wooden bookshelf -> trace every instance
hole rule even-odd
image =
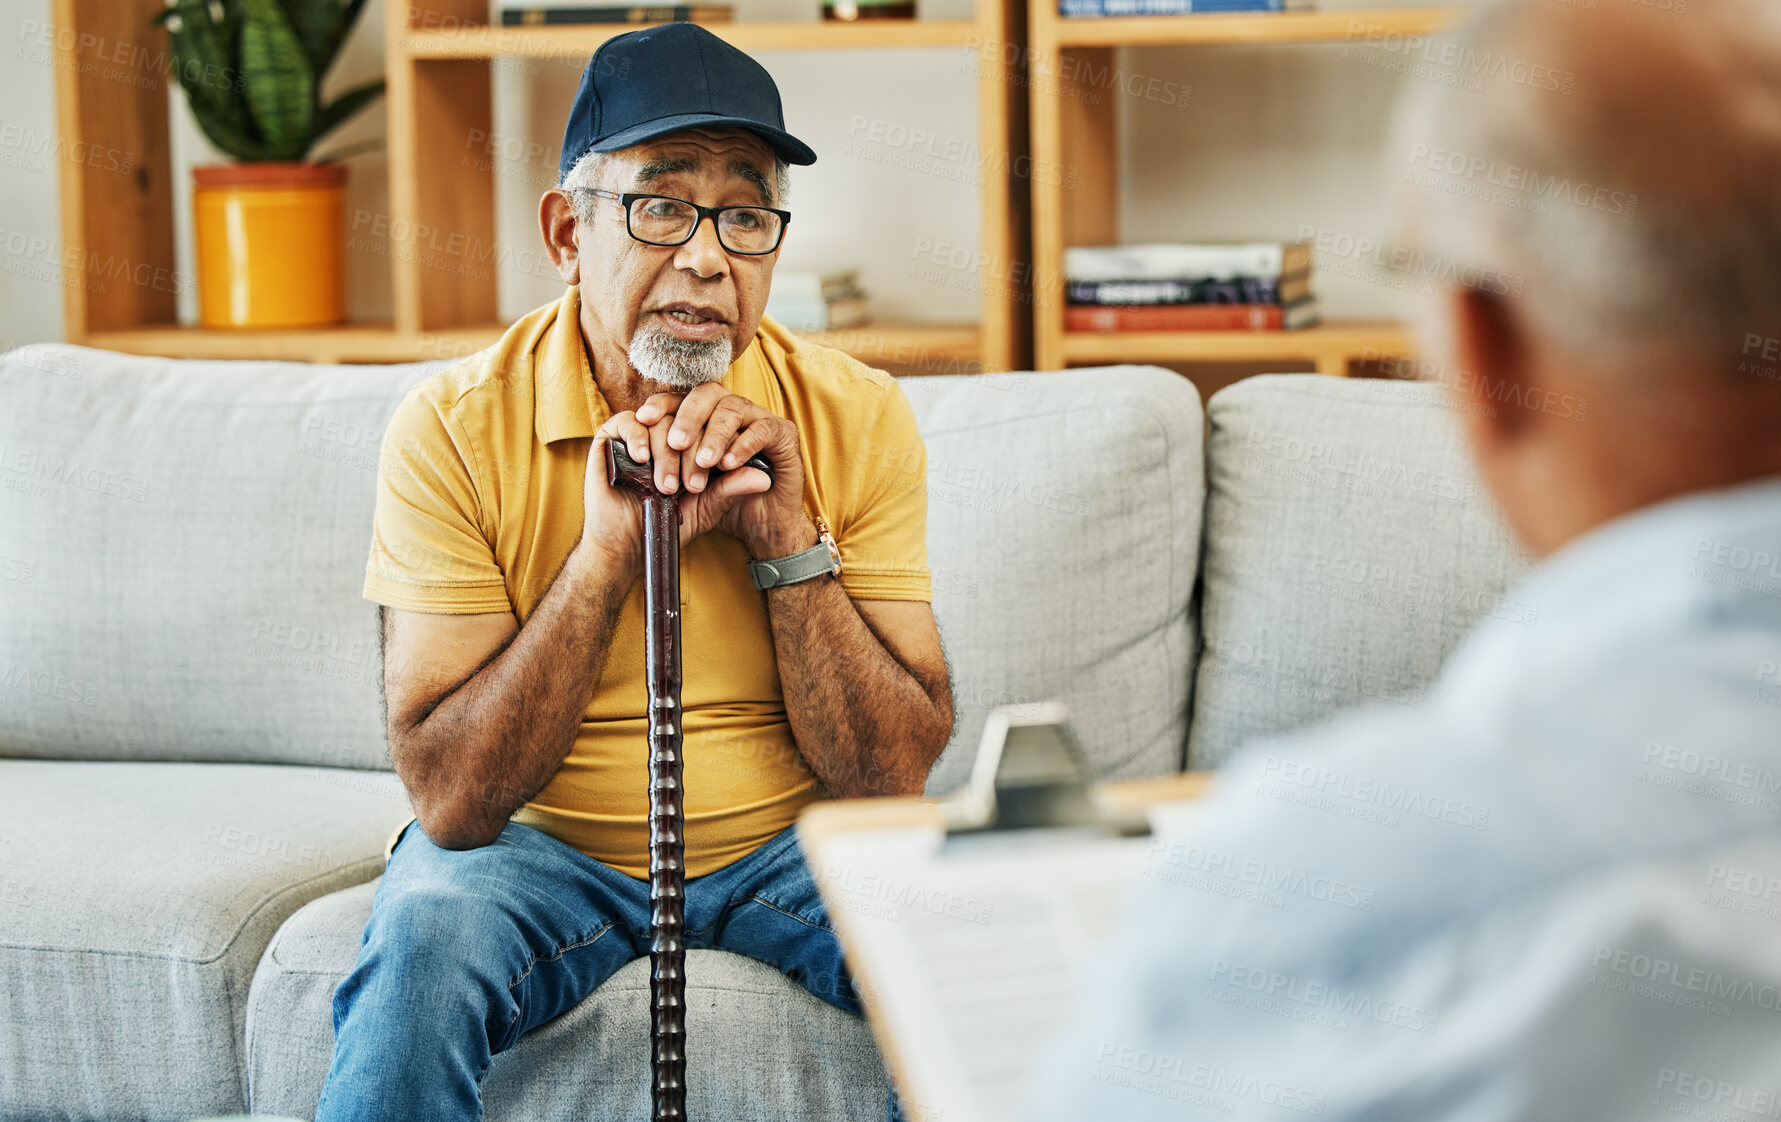
[[[175,271],[168,113],[189,111],[153,62],[166,56],[165,36],[148,23],[166,0],[53,0],[57,34],[63,237],[66,261],[88,263],[68,270],[65,303],[69,341],[133,352],[181,357],[390,362],[466,354],[498,336],[497,277],[485,260],[496,240],[495,166],[472,167],[459,146],[438,144],[436,138],[492,130],[492,64],[503,58],[558,58],[580,66],[604,40],[631,27],[510,28],[486,25],[487,0],[392,0],[384,5],[390,230],[449,231],[453,237],[418,246],[391,242],[392,318],[312,330],[220,331],[178,325],[174,285],[98,284],[89,271],[119,257],[151,277]],[[883,323],[809,336],[906,374],[1018,369],[1030,365],[1031,311],[1016,289],[1003,286],[980,297],[976,323]],[[977,0],[974,19],[885,23],[749,22],[709,25],[713,32],[749,52],[945,49],[1021,41],[1025,15],[1017,0]],[[1012,63],[987,57],[974,59],[980,146],[1009,170],[1025,166],[1027,107]],[[986,172],[982,198],[982,252],[998,262],[1028,260],[1029,202],[1024,179]],[[135,154],[132,168],[120,172],[68,158],[93,147]]]
[[[814,336],[877,364],[913,370],[1045,369],[1090,362],[1308,361],[1334,374],[1356,357],[1407,350],[1410,342],[1395,324],[1333,322],[1307,332],[1071,334],[1062,331],[1062,260],[1064,246],[1119,242],[1116,98],[1086,98],[1081,76],[1108,72],[1119,46],[1347,42],[1435,33],[1463,9],[1440,8],[1090,19],[1062,19],[1051,1],[979,0],[974,20],[869,24],[747,22],[713,25],[711,30],[750,52],[957,49],[986,43],[1004,48],[975,53],[980,139],[985,153],[1009,153],[1003,166],[1070,167],[1079,174],[1067,193],[1057,177],[985,175],[982,250],[990,262],[1031,262],[1031,296],[1018,285],[986,286],[975,324],[886,323]],[[134,167],[123,171],[65,158],[62,167],[64,253],[69,261],[126,261],[138,270],[173,272],[166,76],[151,67],[165,45],[147,23],[163,0],[53,0],[56,21],[80,33],[57,36],[59,117],[65,155],[95,146],[138,154]],[[425,143],[425,138],[493,127],[491,63],[506,57],[582,60],[621,28],[510,28],[485,26],[486,0],[425,0],[384,5],[391,227],[451,231],[469,247],[495,246],[494,167],[473,171],[450,146]],[[435,357],[497,332],[496,277],[465,254],[432,253],[428,264],[397,246],[391,255],[393,319],[310,331],[218,332],[178,326],[172,286],[96,283],[78,270],[65,287],[69,339],[144,353],[200,357],[388,361]],[[139,81],[118,81],[116,58],[88,58],[98,42],[138,44]],[[1036,59],[1032,80],[1008,58]]]
[[[1309,361],[1324,373],[1345,374],[1355,359],[1408,354],[1412,342],[1399,324],[1337,321],[1301,332],[1254,332],[1071,333],[1064,330],[1063,258],[1066,246],[1120,243],[1117,97],[1095,96],[1084,76],[1113,72],[1115,49],[1126,46],[1360,42],[1394,36],[1426,36],[1440,31],[1465,9],[1439,8],[1075,19],[1059,16],[1054,0],[1033,0],[1028,24],[1034,72],[1029,86],[1032,154],[1035,166],[1069,167],[1078,173],[1073,189],[1066,192],[1056,176],[1033,180],[1034,367],[1040,371],[1087,363]]]

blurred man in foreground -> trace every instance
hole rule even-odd
[[[1542,607],[1537,627],[1478,631],[1450,660],[1419,713],[1357,712],[1233,758],[1192,837],[1156,839],[1139,918],[1107,956],[1033,1100],[1042,1118],[1316,1117],[1406,1122],[1781,1117],[1781,187],[1781,7],[1758,0],[1574,5],[1518,0],[1490,8],[1430,57],[1483,84],[1414,82],[1389,158],[1406,167],[1403,261],[1453,264],[1420,326],[1424,356],[1451,382],[1477,468],[1515,531],[1545,561],[1513,595]],[[1201,891],[1165,874],[1197,849],[1301,883],[1348,884],[1355,892],[1286,892],[1252,901]],[[1268,776],[1361,804],[1387,788],[1426,806],[1467,805],[1482,814],[1400,814],[1394,824],[1271,799],[1254,790]],[[1591,403],[1584,421],[1539,406],[1567,393]],[[1514,295],[1466,277],[1515,276]]]

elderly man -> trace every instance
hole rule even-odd
[[[1447,287],[1424,318],[1424,356],[1450,376],[1477,469],[1516,532],[1544,561],[1512,596],[1542,608],[1537,627],[1478,630],[1452,658],[1417,714],[1356,713],[1234,757],[1191,834],[1157,838],[1145,893],[1034,1100],[1045,1119],[1284,1118],[1477,1122],[1777,1117],[1781,1111],[1781,379],[1781,11],[1769,0],[1579,4],[1510,0],[1422,56],[1482,83],[1416,83],[1392,156],[1417,170],[1403,207],[1405,263],[1447,262],[1452,276],[1514,276],[1522,286]],[[1381,789],[1484,812],[1404,814],[1395,826],[1265,797],[1262,777],[1283,775],[1356,802]],[[1168,866],[1195,851],[1279,883],[1350,887],[1236,899],[1191,887]],[[1586,419],[1542,404],[1568,395],[1589,401]]]
[[[660,490],[681,493],[688,946],[725,948],[774,965],[828,1003],[859,1012],[841,953],[791,827],[800,808],[825,795],[918,794],[953,725],[948,673],[930,606],[925,551],[925,458],[910,408],[894,380],[835,351],[802,343],[762,315],[785,226],[786,165],[816,158],[784,130],[777,88],[761,66],[704,30],[681,24],[624,34],[605,43],[587,67],[565,130],[561,183],[539,205],[543,239],[567,286],[562,298],[521,318],[493,347],[420,383],[399,406],[386,436],[365,595],[382,605],[390,751],[415,813],[393,841],[356,967],[334,994],[336,1045],[319,1119],[476,1119],[491,1056],[571,1007],[648,945],[646,728],[639,499],[604,482],[602,443],[616,439],[652,467]],[[739,466],[759,452],[773,473]]]

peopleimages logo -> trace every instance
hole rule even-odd
[[[1726,784],[1767,794],[1781,793],[1781,778],[1771,769],[1747,762],[1740,763],[1706,752],[1648,741],[1643,749],[1642,758],[1645,763],[1693,777],[1714,780]]]
[[[1698,538],[1693,559],[1744,574],[1781,580],[1781,555],[1731,542]]]
[[[1307,981],[1281,972],[1220,959],[1216,961],[1209,979],[1245,996],[1302,1007],[1290,1009],[1291,1019],[1308,1021],[1312,1019],[1298,1014],[1310,1010],[1431,1034],[1438,1028],[1439,1014],[1421,1007],[1374,997],[1367,993],[1317,981]],[[1289,1012],[1264,1004],[1248,1005],[1266,1012]],[[1330,1027],[1346,1028],[1340,1021]]]
[[[831,865],[825,869],[825,879],[831,889],[843,895],[849,905],[856,906],[874,903],[889,905],[889,910],[872,913],[894,921],[901,918],[901,909],[941,916],[979,925],[987,925],[992,920],[993,904],[939,889],[930,889],[893,876],[862,872],[851,867]]]
[[[1657,1090],[1669,1092],[1681,1098],[1733,1109],[1757,1117],[1781,1117],[1781,1097],[1771,1090],[1754,1090],[1743,1085],[1681,1070],[1664,1067],[1658,1073]],[[1671,1107],[1671,1112],[1687,1114],[1695,1111]],[[1723,1114],[1715,1114],[1710,1117],[1731,1117]]]
[[[0,688],[22,689],[48,698],[91,707],[96,705],[98,697],[96,686],[88,681],[49,671],[37,670],[18,665],[0,668]]]
[[[1315,473],[1309,480],[1326,486],[1337,477],[1347,477],[1359,483],[1382,486],[1459,503],[1470,503],[1476,500],[1479,485],[1476,480],[1425,466],[1371,455],[1365,448],[1355,444],[1327,443],[1317,439],[1307,439],[1292,432],[1253,428],[1247,434],[1245,450],[1253,455],[1264,455],[1274,460],[1302,464]]]
[[[1781,892],[1781,877],[1771,876],[1763,872],[1716,864],[1709,867],[1707,882],[1708,887],[1756,900],[1773,901]]]
[[[50,497],[56,496],[63,485],[71,485],[82,490],[138,503],[146,503],[148,491],[147,482],[113,470],[59,456],[53,453],[36,451],[0,443],[0,469],[10,474],[0,478],[0,486]]]
[[[1356,263],[1371,267],[1365,278],[1383,284],[1387,278],[1400,273],[1406,281],[1440,282],[1478,289],[1497,295],[1519,298],[1525,287],[1525,278],[1482,266],[1458,262],[1404,246],[1392,246],[1364,237],[1303,224],[1298,228],[1297,241],[1312,241],[1317,257],[1317,270],[1328,273],[1334,263]],[[1426,285],[1414,289],[1426,292]]]
[[[1262,648],[1244,640],[1225,642],[1208,640],[1202,662],[1206,674],[1246,682],[1281,694],[1313,698],[1321,702],[1345,698],[1367,697],[1413,706],[1423,705],[1425,688],[1406,679],[1360,668],[1352,662],[1319,664],[1302,648]]]
[[[1745,1005],[1771,1012],[1781,1011],[1781,988],[1771,983],[1759,983],[1699,967],[1690,967],[1668,959],[1598,944],[1593,965],[1609,972],[1652,984],[1706,997]]]
[[[1263,779],[1342,798],[1396,812],[1478,830],[1489,827],[1490,810],[1465,801],[1427,793],[1372,777],[1357,777],[1340,770],[1302,761],[1269,756],[1264,759],[1261,774]]]
[[[1482,76],[1542,90],[1570,94],[1576,77],[1572,71],[1560,71],[1539,63],[1476,49],[1454,41],[1403,33],[1389,27],[1350,20],[1346,37],[1349,43],[1359,43],[1470,77]],[[1476,90],[1482,88],[1480,84],[1469,83],[1466,88]]]
[[[1183,840],[1153,838],[1144,877],[1214,891],[1226,896],[1233,893],[1220,890],[1228,885],[1245,886],[1255,891],[1260,902],[1272,907],[1282,906],[1282,894],[1290,894],[1325,903],[1369,911],[1374,907],[1375,891],[1340,879],[1212,849],[1188,845]]]
[[[1100,1046],[1095,1080],[1166,1097],[1193,1101],[1225,1111],[1233,1109],[1235,1100],[1245,1100],[1314,1115],[1323,1115],[1328,1102],[1325,1095],[1275,1079],[1209,1064],[1186,1064],[1178,1057],[1163,1055],[1147,1049],[1105,1043]]]
[[[1413,146],[1409,163],[1413,168],[1463,181],[1479,181],[1487,186],[1500,188],[1513,194],[1568,203],[1616,215],[1635,216],[1639,196],[1584,182],[1574,182],[1566,177],[1512,164],[1500,164],[1494,160],[1454,150],[1418,143]]]

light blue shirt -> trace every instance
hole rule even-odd
[[[1252,747],[1230,760],[1202,816],[1155,839],[1133,920],[1086,980],[1073,1027],[1036,1076],[1032,1115],[1049,1120],[1320,1117],[1388,1122],[1566,1122],[1690,1118],[1742,1122],[1781,1117],[1781,478],[1648,507],[1590,532],[1535,569],[1511,596],[1540,607],[1534,627],[1492,622],[1474,632],[1448,662],[1419,713],[1360,709],[1316,728]]]

